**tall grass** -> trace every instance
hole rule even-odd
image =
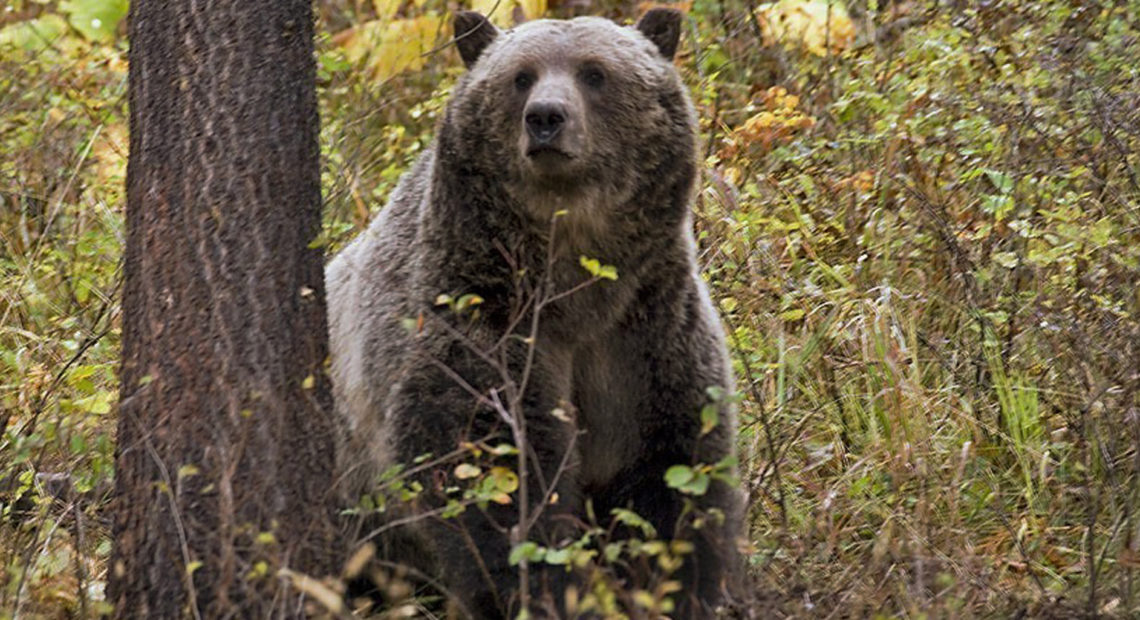
[[[720,131],[710,152],[711,181],[702,196],[702,224],[710,276],[732,325],[748,412],[743,440],[754,448],[749,467],[756,589],[770,613],[807,617],[1015,617],[1129,616],[1140,612],[1133,585],[1139,531],[1135,517],[1140,442],[1137,299],[1140,141],[1136,72],[1126,59],[1139,53],[1135,2],[1085,10],[1058,3],[1003,2],[977,9],[954,3],[889,5],[876,15],[852,2],[856,17],[880,25],[877,38],[864,29],[854,51],[821,59],[794,49],[757,51],[737,44],[747,30],[746,16],[728,11],[704,40],[705,50],[720,50],[717,78],[753,84],[742,92],[723,87],[704,100]],[[795,108],[815,121],[769,141],[745,141],[741,121],[781,96],[775,85],[799,95]]]

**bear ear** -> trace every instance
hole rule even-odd
[[[643,35],[655,44],[662,56],[669,60],[673,59],[678,46],[683,15],[679,10],[666,8],[654,8],[649,11],[637,22],[636,27]]]
[[[488,19],[478,12],[470,11],[458,11],[454,17],[454,29],[456,46],[465,65],[469,69],[474,65],[483,51],[498,35],[499,31]]]

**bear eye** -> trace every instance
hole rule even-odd
[[[514,80],[515,86],[518,90],[523,91],[529,89],[535,81],[532,75],[524,71],[525,72],[520,72],[516,75]]]
[[[581,78],[585,84],[593,88],[599,88],[605,83],[605,74],[600,68],[594,67],[586,67],[581,74]]]

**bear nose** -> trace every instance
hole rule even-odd
[[[535,139],[538,144],[545,144],[551,142],[560,132],[566,121],[566,109],[560,102],[546,101],[540,101],[529,104],[525,111],[525,120],[528,133]]]

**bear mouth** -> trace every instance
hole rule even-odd
[[[528,158],[540,163],[555,163],[574,159],[571,154],[550,144],[534,145],[527,149],[526,154]]]

